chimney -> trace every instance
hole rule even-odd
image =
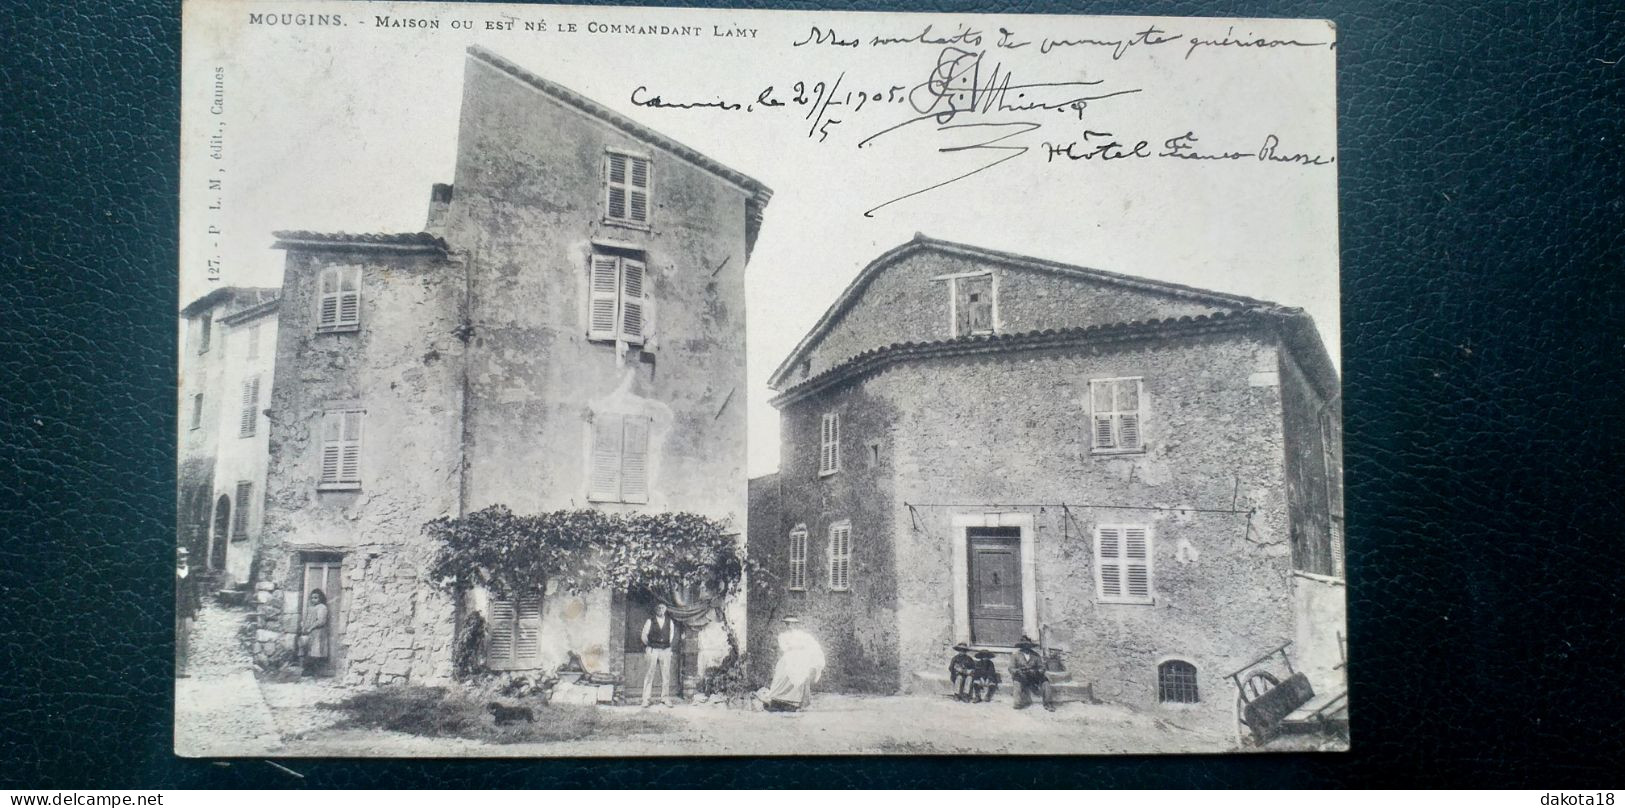
[[[430,202],[424,231],[437,235],[443,235],[443,229],[453,195],[453,185],[444,183],[436,183],[432,185]]]

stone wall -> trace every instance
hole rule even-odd
[[[339,594],[332,608],[333,673],[347,683],[381,683],[449,677],[454,608],[449,598],[435,590],[426,575],[433,550],[421,527],[432,518],[458,512],[462,342],[457,335],[465,286],[460,265],[437,255],[389,253],[351,248],[289,250],[277,343],[278,367],[272,392],[266,508],[257,593],[263,631],[273,632],[260,655],[293,648],[306,561],[338,562]],[[365,410],[359,490],[322,490],[319,486],[322,418],[325,410],[344,406]],[[315,332],[319,270],[331,266],[359,266],[362,276],[360,331],[337,333]]]
[[[1282,351],[1279,369],[1279,382],[1282,392],[1282,409],[1285,426],[1286,475],[1291,515],[1291,536],[1295,569],[1322,575],[1341,574],[1340,561],[1332,558],[1330,517],[1333,497],[1340,499],[1340,485],[1329,485],[1329,452],[1340,452],[1340,446],[1327,446],[1320,419],[1328,397],[1318,391],[1289,352]],[[1334,443],[1340,443],[1340,412],[1333,412],[1333,427],[1329,436]]]

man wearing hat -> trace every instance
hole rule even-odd
[[[949,671],[955,697],[958,701],[967,702],[971,700],[971,690],[972,676],[975,664],[970,654],[971,649],[966,643],[960,642],[953,646],[953,650],[957,652],[950,662]]]
[[[994,663],[995,653],[983,649],[975,654],[976,660],[972,676],[972,685],[973,701],[977,703],[992,701],[1000,683],[1001,679]]]
[[[1043,657],[1037,652],[1037,644],[1024,634],[1016,643],[1016,652],[1012,655],[1011,670],[1012,679],[1015,685],[1015,709],[1020,710],[1031,706],[1033,693],[1037,692],[1041,697],[1045,709],[1052,712],[1056,709],[1052,685],[1048,681]]]

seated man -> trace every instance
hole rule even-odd
[[[757,697],[769,712],[794,712],[804,709],[810,704],[811,688],[820,678],[826,663],[822,648],[813,636],[799,627],[799,618],[787,617],[784,621],[787,627],[778,637],[780,652],[770,685],[757,693]]]
[[[1056,708],[1053,688],[1047,679],[1045,659],[1037,652],[1037,644],[1024,635],[1016,643],[1017,651],[1012,655],[1011,674],[1015,689],[1015,709],[1020,710],[1030,706],[1034,692],[1040,694],[1045,709],[1053,712]]]
[[[953,646],[953,650],[957,652],[950,662],[949,668],[950,680],[954,690],[954,697],[961,702],[971,701],[972,677],[975,664],[970,654],[970,647],[965,643],[961,642]]]

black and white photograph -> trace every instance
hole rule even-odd
[[[1335,25],[1321,20],[741,10],[310,0],[188,0],[182,26],[174,753],[191,758],[826,756],[1345,752],[1351,744],[1343,462]]]

